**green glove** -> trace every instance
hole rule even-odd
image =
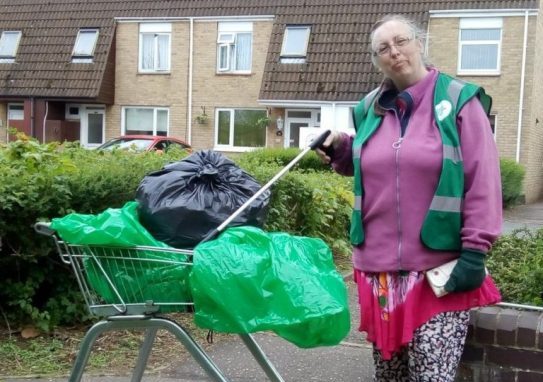
[[[445,290],[448,292],[460,292],[473,290],[481,286],[485,278],[486,274],[485,265],[484,266],[485,253],[467,249],[463,249],[456,265],[453,269],[449,280],[445,285]]]

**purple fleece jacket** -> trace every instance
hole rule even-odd
[[[365,232],[365,242],[353,249],[353,262],[355,268],[365,272],[383,272],[403,270],[420,271],[435,267],[459,256],[459,252],[429,250],[420,240],[421,227],[438,183],[442,165],[442,145],[439,131],[433,115],[433,94],[438,72],[433,68],[423,79],[406,90],[413,99],[413,109],[400,148],[395,150],[392,146],[400,137],[400,123],[394,111],[387,111],[379,128],[363,147],[361,159],[364,192],[363,205],[363,225]],[[490,125],[479,101],[474,98],[463,107],[457,118],[465,175],[465,192],[462,210],[463,227],[461,231],[462,247],[486,253],[501,232],[502,218],[501,182],[498,156]],[[345,175],[353,175],[352,150],[353,137],[342,133],[340,144],[332,161],[333,168],[339,173]]]

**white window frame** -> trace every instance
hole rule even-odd
[[[235,110],[251,110],[267,112],[265,109],[255,108],[217,108],[215,111],[215,134],[214,149],[218,150],[234,152],[245,152],[267,147],[267,132],[265,135],[265,139],[264,146],[260,147],[255,147],[237,146],[233,146],[234,138]],[[218,143],[219,127],[219,112],[224,112],[227,111],[230,113],[229,140],[229,145],[220,144]]]
[[[171,69],[171,62],[172,28],[171,23],[142,23],[139,28],[139,43],[138,66],[138,71],[141,73],[169,73]],[[150,34],[154,35],[153,46],[153,51],[154,55],[153,62],[153,67],[149,69],[143,69],[143,36]],[[157,67],[158,63],[158,36],[168,36],[168,43],[167,50],[168,48],[166,67],[162,69]]]
[[[460,18],[458,41],[458,52],[457,75],[499,75],[501,66],[501,55],[503,31],[503,18]],[[462,61],[462,49],[464,46],[483,45],[495,44],[497,47],[497,55],[496,66],[495,68],[473,69],[464,69],[461,67]],[[478,40],[462,41],[462,29],[500,29],[500,36],[499,40]]]
[[[281,58],[306,58],[310,34],[311,29],[310,26],[286,26],[283,37],[281,52]],[[306,33],[304,39],[301,43],[300,50],[296,51],[287,51],[287,47],[289,39],[289,32],[295,30],[305,30]]]
[[[70,120],[80,120],[82,108],[82,105],[78,104],[66,104],[65,107],[65,119]],[[73,108],[77,108],[77,114],[70,113],[70,109],[72,109]]]
[[[15,58],[17,53],[22,34],[21,31],[3,31],[0,38],[0,50],[4,46],[9,38],[8,36],[15,35],[15,43],[12,50],[8,52],[0,52],[0,63],[11,63],[15,62]]]
[[[97,44],[99,34],[99,30],[95,28],[84,28],[79,30],[75,41],[74,46],[72,53],[72,62],[77,63],[93,63],[94,52]],[[94,34],[94,40],[90,46],[84,47],[87,49],[83,49],[80,45],[84,34]]]
[[[217,47],[217,62],[216,67],[217,73],[251,74],[252,70],[253,48],[253,22],[221,22],[218,24]],[[237,35],[241,33],[251,33],[250,62],[249,70],[236,70],[235,53],[235,48],[237,41]],[[221,51],[226,50],[227,59],[225,65],[221,65]]]
[[[7,118],[9,120],[24,120],[24,108],[24,103],[8,103]],[[21,110],[16,110],[16,111],[12,109],[14,106],[21,107],[23,108],[21,112]],[[13,114],[17,113],[16,114],[16,115]],[[18,113],[23,113],[21,114]]]
[[[167,111],[166,133],[166,137],[170,135],[170,109],[167,107],[140,106],[123,106],[121,114],[121,135],[126,135],[126,117],[125,117],[127,109],[142,109],[153,110],[153,126],[152,135],[155,136],[157,135],[157,119],[158,111]]]

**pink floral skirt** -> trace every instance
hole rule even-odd
[[[367,333],[367,340],[373,343],[375,349],[379,350],[383,359],[388,360],[403,346],[410,342],[416,329],[438,313],[452,311],[467,310],[474,307],[494,304],[501,301],[501,295],[489,274],[480,288],[472,291],[459,293],[451,293],[439,298],[435,296],[425,277],[424,272],[411,271],[380,273],[367,273],[354,269],[354,279],[358,287],[359,300],[361,312],[361,321],[359,330]]]

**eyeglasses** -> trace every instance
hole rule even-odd
[[[404,47],[408,44],[414,39],[412,38],[402,36],[398,36],[394,38],[394,43],[390,45],[386,44],[382,44],[378,46],[376,50],[373,53],[374,55],[379,56],[384,56],[390,54],[391,50],[393,46],[397,48],[398,49]]]

